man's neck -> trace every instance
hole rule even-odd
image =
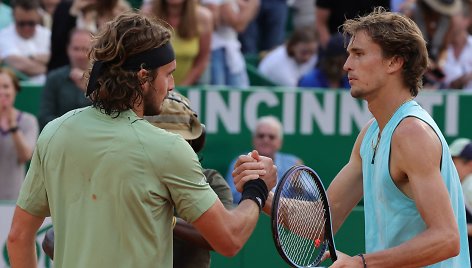
[[[370,111],[375,118],[378,124],[381,132],[390,119],[394,116],[392,115],[405,103],[413,99],[409,90],[407,89],[397,90],[393,90],[387,91],[386,88],[383,92],[386,94],[378,94],[375,98],[368,100],[368,106]]]
[[[142,104],[141,105],[133,107],[132,109],[137,116],[141,118],[143,118],[144,114],[144,108]]]

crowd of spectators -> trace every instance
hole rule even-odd
[[[472,90],[472,63],[469,58],[471,25],[469,17],[472,10],[470,0],[384,0],[380,1],[366,0],[353,1],[347,0],[217,0],[142,0],[138,1],[116,0],[5,0],[0,4],[0,64],[12,68],[20,79],[43,85],[48,74],[55,69],[70,64],[67,48],[70,33],[76,28],[85,29],[93,35],[98,32],[102,25],[117,15],[134,7],[147,16],[155,16],[167,22],[175,30],[172,42],[175,48],[179,65],[175,75],[176,84],[180,86],[201,85],[219,85],[241,88],[251,86],[246,64],[253,64],[259,71],[252,75],[261,76],[279,86],[318,88],[344,88],[343,81],[326,81],[326,73],[314,77],[325,68],[325,61],[339,69],[333,54],[327,45],[346,46],[346,38],[330,38],[339,34],[344,20],[368,13],[378,6],[407,15],[417,23],[427,41],[430,58],[429,68],[424,78],[424,87],[428,89],[455,89]],[[310,84],[300,80],[305,74],[311,77]]]

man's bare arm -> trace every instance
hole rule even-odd
[[[333,232],[334,235],[340,228],[354,207],[358,204],[362,197],[363,191],[362,164],[362,160],[360,156],[360,147],[368,127],[371,125],[372,121],[371,119],[361,131],[357,138],[353,147],[349,161],[336,176],[328,188],[327,193],[331,211]]]
[[[34,60],[27,57],[16,55],[11,55],[6,58],[5,61],[8,65],[30,76],[38,75],[41,74],[45,74],[47,69],[46,64]]]
[[[36,233],[40,227],[44,220],[44,217],[33,216],[21,208],[17,206],[15,210],[11,228],[8,237],[7,243],[8,253],[11,265],[11,267],[18,268],[26,268],[37,267],[37,260],[35,244]]]
[[[234,209],[230,210],[226,210],[220,200],[217,200],[213,206],[200,216],[197,220],[192,223],[196,228],[217,252],[225,256],[232,256],[236,255],[246,242],[252,233],[256,225],[260,212],[259,206],[253,200],[245,199]],[[276,168],[270,158],[264,157],[259,157],[258,154],[253,152],[251,156],[241,156],[236,163],[233,175],[235,181],[244,182],[260,178],[265,182],[268,189],[274,188],[277,176]]]

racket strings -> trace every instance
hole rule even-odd
[[[283,186],[278,208],[279,212],[277,216],[279,224],[277,228],[282,247],[286,254],[293,262],[302,266],[308,266],[314,263],[318,256],[323,253],[324,233],[326,222],[324,205],[321,199],[321,194],[311,175],[305,171],[297,171],[292,174]]]

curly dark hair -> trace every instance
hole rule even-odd
[[[402,72],[404,84],[409,88],[412,96],[416,96],[422,87],[422,77],[426,70],[428,63],[428,54],[425,41],[420,30],[413,20],[397,13],[386,12],[384,8],[378,6],[373,12],[366,16],[348,20],[346,20],[342,27],[345,37],[351,37],[360,31],[365,31],[372,39],[377,44],[381,47],[382,53],[384,58],[400,57],[404,60],[404,64]]]
[[[157,68],[153,70],[149,70],[149,75],[146,80],[139,79],[137,72],[129,71],[124,70],[121,66],[130,56],[158,47],[170,41],[172,32],[170,26],[163,21],[148,18],[135,12],[125,12],[106,24],[102,31],[95,37],[92,49],[89,55],[92,62],[99,61],[104,61],[104,69],[97,80],[95,91],[90,96],[93,106],[100,109],[109,115],[119,116],[120,112],[133,108],[137,104],[141,103],[143,98],[143,93],[141,85],[146,82],[151,82],[155,79],[157,72]],[[91,68],[90,67],[86,77],[90,77]],[[146,65],[141,67],[146,70]]]

